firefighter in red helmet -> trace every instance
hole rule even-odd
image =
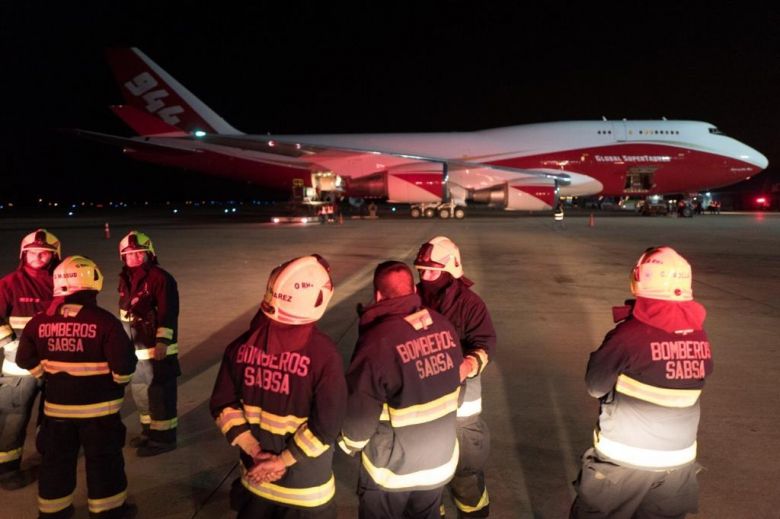
[[[57,237],[45,229],[38,229],[22,238],[19,257],[20,261],[16,270],[0,279],[0,368],[2,372],[0,379],[0,484],[6,491],[20,488],[34,481],[30,473],[21,471],[22,451],[33,406],[40,387],[40,381],[26,370],[19,367],[16,361],[17,350],[22,331],[29,320],[37,313],[46,309],[52,298],[52,273],[61,260],[61,244]]]
[[[97,295],[103,285],[103,277],[95,262],[80,256],[70,256],[58,265],[53,274],[53,300],[46,311],[36,314],[23,331],[17,356],[19,366],[44,379],[47,387],[43,405],[44,417],[39,434],[39,443],[42,447],[38,502],[39,518],[68,518],[74,515],[73,502],[79,453],[82,447],[86,461],[88,505],[90,517],[113,519],[134,517],[137,512],[136,506],[126,504],[127,486],[122,450],[126,431],[120,415],[126,385],[132,377],[136,363],[133,347],[116,317],[97,305]]]
[[[582,456],[582,468],[575,484],[577,495],[571,510],[571,518],[682,518],[698,509],[698,485],[695,476],[700,469],[696,462],[697,434],[700,412],[699,401],[705,380],[713,371],[711,346],[702,325],[706,314],[703,307],[693,300],[691,267],[686,260],[670,247],[653,247],[642,254],[631,272],[631,290],[636,299],[612,310],[618,325],[608,333],[600,347],[590,355],[586,375],[588,394],[600,400],[600,414],[594,434],[594,445]]]
[[[123,237],[119,245],[119,253],[124,265],[119,277],[119,312],[126,331],[134,342],[139,363],[131,385],[134,400],[138,409],[142,428],[142,434],[130,441],[130,446],[138,448],[137,454],[142,457],[152,456],[176,449],[177,423],[177,378],[181,373],[178,358],[178,327],[179,297],[177,284],[173,276],[159,266],[153,243],[149,236],[139,231],[132,231]]]
[[[482,404],[481,375],[494,356],[496,345],[496,334],[490,315],[484,302],[471,288],[474,283],[465,277],[459,248],[452,240],[444,236],[437,236],[422,245],[414,263],[421,277],[418,288],[423,304],[444,315],[455,326],[463,353],[463,361],[460,366],[460,377],[465,383],[464,394],[457,411],[457,428],[458,440],[461,447],[458,467],[449,487],[459,517],[488,517],[490,503],[483,470],[489,453],[490,437],[487,425],[481,417]]]
[[[318,330],[315,324],[323,315],[334,290],[327,262],[317,254],[291,260],[272,270],[260,310],[247,331],[227,346],[210,402],[210,409],[218,426],[231,445],[239,447],[242,466],[240,482],[231,493],[231,506],[238,511],[238,518],[271,517],[325,519],[336,519],[334,499],[336,486],[332,468],[333,446],[345,413],[346,391],[341,356],[332,340]]]

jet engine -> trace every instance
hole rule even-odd
[[[468,199],[473,202],[486,204],[503,208],[507,210],[550,210],[558,203],[558,187],[555,180],[544,180],[535,178],[526,180],[514,181],[497,185],[489,188],[470,191]]]

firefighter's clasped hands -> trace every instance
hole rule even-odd
[[[247,472],[247,478],[251,481],[256,484],[276,481],[284,476],[287,467],[281,457],[268,452],[261,452],[253,457],[255,461],[255,465]]]

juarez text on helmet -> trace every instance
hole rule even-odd
[[[265,295],[261,308],[264,314],[277,322],[297,325],[310,323],[319,320],[322,316],[333,294],[334,289],[327,262],[317,254],[294,259],[287,262],[274,269],[269,278]]]

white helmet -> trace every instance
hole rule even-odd
[[[263,313],[277,322],[288,324],[299,325],[314,322],[321,318],[333,294],[334,288],[329,272],[329,264],[317,254],[293,259],[275,268],[269,277],[265,296],[261,306]]]
[[[631,274],[631,291],[635,296],[656,299],[674,301],[689,301],[693,299],[691,286],[692,282],[692,273],[690,264],[671,247],[654,247],[645,251],[639,259]]]
[[[102,288],[104,278],[94,261],[81,256],[70,256],[61,262],[55,269],[53,273],[53,294],[55,297],[66,296],[79,291],[88,290],[94,290],[99,292]]]
[[[61,259],[61,245],[59,239],[54,235],[42,227],[25,236],[22,240],[20,248],[20,257],[21,259],[26,251],[47,251],[52,252],[56,260]]]
[[[422,245],[414,262],[415,267],[420,270],[438,270],[450,273],[452,277],[457,279],[463,277],[463,271],[459,249],[452,240],[443,236],[437,236]]]

